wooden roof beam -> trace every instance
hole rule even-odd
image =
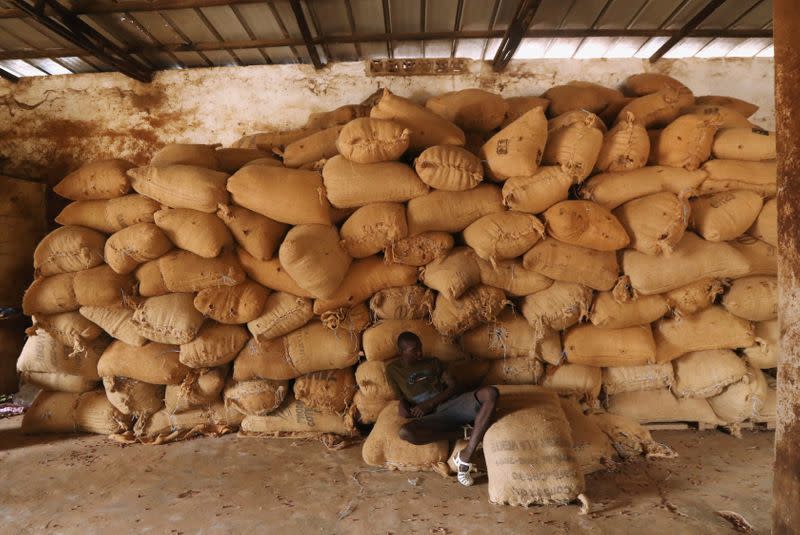
[[[518,7],[505,33],[492,63],[494,71],[499,72],[503,70],[514,55],[526,33],[541,3],[541,0],[520,0]]]
[[[724,0],[711,0],[676,33],[665,42],[649,59],[649,63],[654,63],[668,52],[683,39],[688,36],[709,16],[726,1]]]
[[[290,5],[295,17],[305,45],[315,69],[320,69],[324,66],[320,58],[314,42],[310,33],[310,30],[304,14],[300,0],[290,0]]]

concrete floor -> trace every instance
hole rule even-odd
[[[743,515],[760,534],[769,532],[773,432],[745,432],[742,440],[717,432],[674,431],[656,433],[656,439],[678,450],[680,458],[622,465],[617,471],[590,475],[587,483],[594,510],[587,516],[578,516],[578,506],[515,508],[489,504],[485,483],[468,489],[438,475],[377,471],[362,464],[359,445],[340,451],[328,451],[318,442],[227,437],[198,439],[164,446],[121,446],[100,436],[23,436],[19,431],[21,416],[0,421],[0,533],[245,533],[484,534],[493,532],[618,534],[633,533],[703,534],[736,532],[714,512],[727,509]]]

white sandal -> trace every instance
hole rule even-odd
[[[474,477],[483,475],[485,475],[478,471],[474,463],[462,461],[460,457],[462,451],[459,451],[454,458],[454,463],[457,468],[457,478],[459,483],[465,486],[470,486],[474,484]]]

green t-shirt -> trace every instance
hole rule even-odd
[[[397,358],[387,365],[386,373],[389,380],[408,402],[416,404],[421,403],[437,395],[446,389],[446,385],[442,378],[443,369],[440,360],[433,358],[425,358],[406,365],[402,358]]]

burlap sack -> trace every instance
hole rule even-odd
[[[215,213],[219,204],[227,204],[229,197],[225,188],[229,174],[200,167],[188,165],[170,165],[163,167],[150,166],[134,168],[127,171],[132,187],[136,192],[151,198],[167,206],[174,208],[188,208],[208,213]]]
[[[130,346],[120,341],[114,341],[102,354],[97,366],[97,373],[103,377],[118,376],[125,377],[153,384],[180,384],[190,369],[179,362],[179,347],[157,343],[149,343],[142,347]]]
[[[138,223],[125,228],[111,235],[105,243],[104,252],[105,261],[116,273],[125,274],[132,272],[142,263],[154,260],[164,255],[173,248],[173,243],[161,229],[153,223]]]
[[[44,314],[53,314],[77,310],[80,305],[74,292],[74,273],[65,273],[35,280],[24,293],[22,307],[25,315]]]
[[[646,73],[641,73],[629,76],[625,79],[624,84],[625,89],[631,94],[638,96],[642,96],[658,92],[667,87],[691,93],[685,85],[673,77],[659,73],[648,72]]]
[[[40,392],[24,415],[21,427],[23,434],[60,433],[81,433],[112,434],[127,430],[131,423],[130,418],[122,414],[111,405],[102,389],[83,393]]]
[[[549,362],[553,361],[558,362],[561,356],[561,342],[559,334],[551,330],[538,330],[533,328],[523,316],[517,315],[511,310],[507,309],[498,315],[495,321],[473,328],[462,335],[460,341],[465,352],[475,358],[498,360],[514,359],[523,357],[529,359],[538,358],[543,361]]]
[[[432,314],[432,322],[437,331],[443,335],[450,337],[459,335],[476,326],[480,323],[493,321],[508,303],[505,297],[505,293],[500,289],[482,285],[476,285],[465,292],[457,299],[451,299],[440,293],[437,297],[435,307]]]
[[[216,214],[226,224],[237,244],[255,258],[259,260],[266,260],[273,257],[283,237],[289,228],[286,224],[275,221],[248,209],[231,205],[233,206],[220,207]]]
[[[489,498],[492,503],[527,506],[533,504],[565,504],[580,498],[585,503],[583,474],[575,456],[569,424],[556,394],[539,387],[531,386],[502,386],[494,421],[483,439],[489,482]]]
[[[772,321],[759,322],[755,324],[755,344],[750,347],[744,348],[743,352],[749,365],[755,368],[762,369],[777,368],[778,360],[780,337],[780,330],[778,320],[770,320]]]
[[[234,363],[233,380],[241,381],[259,378],[264,379],[291,379],[317,371],[345,368],[357,363],[360,346],[358,337],[349,332],[335,332],[326,328],[320,321],[314,321],[282,337],[261,343],[252,338],[240,352]]]
[[[626,247],[630,241],[624,228],[613,214],[607,209],[598,204],[588,201],[575,200],[558,202],[544,213],[544,217],[548,233],[563,242],[600,251],[614,251]]]
[[[194,299],[194,307],[205,316],[223,324],[242,324],[252,321],[262,313],[269,294],[268,290],[262,286],[250,280],[246,280],[235,286],[224,286],[204,289],[197,293]]]
[[[602,377],[603,389],[608,397],[619,393],[661,389],[673,387],[675,380],[672,363],[664,363],[662,364],[651,364],[639,366],[621,366],[604,368]]]
[[[604,121],[606,125],[614,125],[621,111],[631,102],[636,98],[632,97],[624,97],[619,98],[610,102],[603,111],[599,112],[598,115],[602,121]]]
[[[289,231],[279,250],[280,263],[289,275],[300,286],[316,297],[330,297],[341,284],[350,266],[352,259],[342,246],[339,234],[335,227],[323,225],[297,225]]]
[[[704,170],[690,171],[680,168],[672,168],[660,166],[649,166],[637,170],[599,174],[591,178],[582,185],[580,196],[585,199],[593,201],[611,210],[629,201],[655,193],[666,192],[686,196],[701,185],[708,175]]]
[[[50,315],[38,315],[33,318],[34,326],[28,329],[28,334],[35,334],[36,329],[41,329],[56,339],[59,343],[68,347],[75,351],[83,351],[88,343],[96,339],[103,333],[103,329],[78,312],[74,311]]]
[[[330,205],[325,195],[322,180],[318,173],[312,171],[289,169],[271,166],[251,165],[244,167],[231,176],[227,183],[227,188],[234,203],[276,221],[293,225],[306,224],[330,224]]]
[[[478,157],[461,147],[449,145],[431,147],[422,152],[415,160],[414,167],[421,180],[428,185],[439,190],[460,191],[471,189],[478,185],[483,179],[484,170],[482,162]]]
[[[352,120],[343,127],[336,141],[338,152],[348,160],[357,163],[374,163],[398,160],[408,149],[410,142],[411,131],[394,121],[365,117]]]
[[[704,278],[695,282],[668,292],[663,294],[672,312],[677,316],[686,316],[694,314],[711,306],[715,301],[717,296],[723,293],[724,288],[721,280],[712,278]]]
[[[179,164],[195,166],[215,170],[219,170],[219,163],[215,149],[219,145],[195,144],[171,143],[166,145],[154,153],[149,164],[156,167],[162,167]]]
[[[432,231],[419,234],[402,239],[388,245],[384,252],[384,258],[388,262],[420,267],[446,255],[454,246],[453,236],[447,232],[438,232]]]
[[[532,358],[524,357],[512,358],[488,361],[489,366],[488,371],[483,378],[482,385],[533,385],[539,383],[544,373],[544,366],[541,361]],[[479,362],[475,364],[482,364],[485,362]]]
[[[604,91],[599,91],[595,88],[570,84],[551,87],[541,96],[551,101],[548,111],[550,116],[555,117],[574,110],[584,110],[594,113],[598,113],[604,109],[608,102],[608,94]]]
[[[476,88],[471,88],[458,91],[448,92],[429,98],[424,106],[438,115],[453,123],[465,131],[473,131],[488,132],[500,127],[508,110],[508,104],[500,95]]]
[[[352,306],[368,299],[377,292],[386,288],[413,284],[417,278],[416,268],[399,264],[387,264],[379,257],[375,256],[356,260],[351,265],[343,281],[334,294],[325,299],[316,299],[314,303],[314,313],[319,314],[345,306]]]
[[[636,122],[634,116],[628,111],[604,137],[602,145],[596,161],[596,168],[602,172],[613,172],[634,170],[646,166],[650,149],[650,141],[645,128]]]
[[[245,415],[263,416],[268,414],[280,407],[288,393],[288,381],[258,380],[235,382],[229,379],[223,394],[225,405]]]
[[[592,413],[587,416],[609,437],[616,452],[622,459],[626,460],[644,456],[648,459],[653,458],[672,458],[677,457],[677,453],[667,446],[656,442],[646,428],[629,418],[607,413]]]
[[[430,317],[434,304],[435,294],[430,290],[418,285],[412,285],[384,289],[378,292],[370,299],[369,306],[375,318],[380,319],[390,319],[407,320],[424,319]]]
[[[283,164],[289,168],[297,168],[307,164],[332,157],[338,154],[337,144],[337,140],[343,127],[336,125],[322,130],[288,144],[286,146],[282,154]]]
[[[638,122],[648,129],[666,126],[678,117],[680,111],[684,106],[691,105],[678,89],[667,87],[657,92],[638,97],[626,104],[619,113],[616,120],[620,121],[628,113],[632,113]]]
[[[248,340],[249,336],[247,332],[241,325],[226,325],[213,322],[206,322],[200,329],[195,340],[180,345],[179,361],[190,368],[207,368],[224,365],[233,360]]]
[[[308,407],[323,412],[342,414],[346,412],[352,404],[353,397],[357,388],[355,377],[352,367],[335,370],[322,370],[298,377],[294,382],[293,391],[295,399],[303,403]]]
[[[609,413],[629,418],[640,423],[694,422],[715,425],[720,425],[724,423],[713,411],[707,400],[700,398],[677,398],[667,389],[628,392],[622,393],[607,398],[607,409]]]
[[[598,292],[595,296],[589,316],[590,320],[595,327],[614,329],[618,329],[648,324],[663,317],[670,309],[667,299],[660,295],[642,296],[631,302],[621,303],[616,300],[611,292]]]
[[[109,234],[119,231],[128,226],[140,223],[153,222],[153,214],[162,207],[158,202],[138,194],[131,194],[113,199],[103,200],[75,201],[69,204],[55,217],[56,223],[66,226],[74,225],[86,227]]]
[[[126,415],[133,415],[139,418],[155,413],[164,407],[165,386],[147,383],[124,377],[111,377],[103,377],[103,384],[108,400],[117,410]]]
[[[777,248],[778,242],[777,219],[777,202],[776,198],[772,198],[764,203],[762,208],[756,220],[748,231],[748,234]]]
[[[567,330],[563,337],[563,349],[568,363],[600,367],[621,366],[637,366],[654,363],[656,356],[656,347],[651,329],[649,324],[617,329],[606,329],[587,324],[574,326]]]
[[[543,326],[558,330],[563,330],[577,323],[588,316],[592,300],[592,290],[581,284],[557,281],[547,288],[526,296],[522,302],[521,311],[531,326],[541,332]]]
[[[73,226],[67,226],[58,228],[43,238],[36,247],[33,256],[33,264],[37,277],[43,277],[89,269],[103,263],[103,249],[106,239],[104,235],[89,228]]]
[[[558,395],[571,396],[579,396],[592,403],[596,400],[600,393],[602,385],[602,369],[596,367],[565,363],[558,365],[547,366],[544,376],[541,383],[543,387],[555,391]]]
[[[550,128],[541,161],[544,165],[556,165],[576,183],[580,183],[590,175],[594,169],[603,144],[603,132],[597,128],[586,123],[599,121],[596,116],[592,115],[587,118],[586,122],[574,124],[564,128],[554,129]]]
[[[340,231],[344,249],[352,258],[362,258],[376,254],[388,247],[393,243],[407,236],[408,232],[405,207],[402,203],[374,203],[362,207],[356,210],[343,224]]]
[[[277,257],[265,261],[259,260],[243,249],[239,248],[236,252],[239,261],[247,276],[263,286],[272,290],[284,292],[303,297],[312,297],[311,293],[300,287],[284,269],[281,265]]]
[[[544,226],[534,215],[516,212],[507,211],[486,215],[477,220],[464,229],[463,234],[464,240],[481,258],[494,262],[498,260],[511,259],[522,255],[544,236]]]
[[[248,415],[243,418],[241,425],[241,431],[246,435],[253,435],[280,438],[319,438],[328,435],[336,435],[346,437],[358,435],[351,415],[347,414],[342,415],[331,412],[324,412],[311,408],[289,396],[283,406],[279,409],[263,416]]]
[[[340,330],[354,334],[358,334],[364,331],[372,322],[372,318],[367,304],[362,302],[347,308],[347,306],[325,312],[320,315],[320,319],[325,327],[336,332]]]
[[[735,249],[726,243],[716,243],[703,240],[695,234],[687,232],[669,256],[654,256],[631,250],[624,251],[622,255],[622,267],[625,274],[630,277],[630,281],[634,289],[644,295],[649,295],[668,292],[705,278],[736,278],[748,273],[749,266],[746,258]]]
[[[69,174],[53,187],[53,191],[60,196],[75,201],[110,199],[123,196],[131,191],[131,187],[126,171],[134,167],[133,163],[120,159],[108,159],[86,164]]]
[[[710,106],[722,106],[730,108],[747,117],[749,117],[755,113],[759,108],[758,106],[749,102],[734,97],[706,95],[708,96],[700,96],[696,97],[695,102],[697,105]]]
[[[411,131],[411,137],[410,148],[417,151],[436,145],[456,145],[463,146],[465,141],[464,132],[454,124],[433,112],[405,98],[393,94],[388,89],[384,89],[383,95],[369,113],[372,118],[393,120]]]
[[[310,114],[306,124],[306,128],[327,128],[337,125],[344,125],[360,118],[369,116],[370,106],[355,104],[347,104],[326,112],[315,112]]]
[[[319,126],[315,125],[288,131],[268,132],[261,132],[245,136],[232,143],[230,147],[237,148],[255,148],[269,152],[276,148],[281,150],[287,145],[292,142],[305,137],[321,130],[328,126]]]
[[[737,128],[744,128],[748,129],[754,126],[745,116],[733,109],[728,107],[711,105],[697,105],[682,108],[681,114],[692,114],[707,117],[712,116],[716,116],[720,123],[720,129]]]
[[[204,319],[200,312],[196,310],[193,304],[193,293],[174,293],[165,295],[146,299],[138,306],[133,315],[132,321],[141,335],[152,341],[167,344],[184,344],[194,340]]]
[[[338,208],[347,208],[358,207],[377,202],[404,202],[428,194],[428,186],[422,182],[411,167],[401,162],[386,162],[363,164],[352,162],[339,155],[327,161],[322,172],[326,191],[332,205]],[[383,177],[377,181],[375,177]]]
[[[722,159],[755,161],[776,160],[776,137],[774,132],[769,132],[757,127],[748,128],[728,128],[718,131],[713,141],[712,152],[715,158]]]
[[[540,107],[547,113],[550,102],[547,98],[532,96],[519,96],[517,97],[508,97],[504,99],[508,107],[507,113],[501,127],[504,128],[529,111],[538,107]]]
[[[411,471],[435,471],[445,476],[448,472],[446,461],[449,454],[448,441],[444,440],[424,445],[414,445],[400,438],[399,433],[401,427],[410,420],[400,417],[398,410],[398,402],[393,401],[383,408],[372,430],[364,442],[362,449],[362,457],[365,463],[370,466],[382,466],[392,470]]]
[[[727,243],[745,259],[748,265],[747,275],[770,275],[777,276],[777,248],[767,243],[754,238],[748,235],[743,235],[737,239]]]
[[[674,167],[682,167],[690,171],[698,169],[702,164],[710,158],[712,145],[720,122],[717,117],[692,115],[691,114],[679,117],[666,126],[659,137],[655,152],[656,164]]]
[[[397,356],[397,338],[401,332],[410,331],[417,335],[421,339],[423,355],[427,357],[435,357],[443,361],[454,361],[466,358],[466,354],[456,344],[444,337],[431,325],[425,320],[383,320],[366,329],[362,336],[363,350],[367,361],[384,361],[392,359]]]
[[[581,471],[584,475],[610,468],[614,465],[617,453],[609,438],[590,415],[585,415],[580,405],[575,399],[561,398],[560,403],[570,427],[575,458]]]
[[[776,319],[778,314],[778,285],[776,277],[760,276],[751,276],[734,280],[722,299],[722,304],[728,311],[737,316],[744,319],[758,322]]]
[[[762,196],[755,192],[744,190],[732,190],[697,198],[691,201],[691,223],[694,229],[708,241],[726,241],[734,239],[743,234],[752,224],[756,219],[762,208]]]
[[[253,161],[261,159],[271,159],[271,155],[265,151],[257,149],[239,148],[218,148],[215,152],[217,159],[219,169],[227,173],[232,174],[239,170],[242,167]]]
[[[613,213],[622,225],[630,238],[630,247],[643,253],[653,255],[671,254],[675,246],[682,238],[688,225],[691,212],[690,205],[686,198],[669,192],[660,192],[629,201],[615,209]]]
[[[134,295],[134,288],[135,282],[133,277],[129,275],[122,275],[115,273],[108,265],[101,265],[94,268],[74,273],[73,282],[73,292],[80,306],[111,306],[126,303],[130,297]]]
[[[607,127],[599,117],[593,113],[585,110],[574,110],[560,115],[553,118],[548,121],[548,131],[551,132],[572,126],[581,125],[596,128],[604,134],[607,132]]]
[[[547,288],[553,284],[553,280],[534,271],[526,269],[521,260],[512,260],[498,261],[493,264],[489,261],[477,258],[480,271],[480,283],[502,289],[511,296],[524,296],[532,294]]]
[[[653,324],[653,333],[657,350],[657,362],[669,362],[680,356],[690,352],[714,349],[730,349],[750,347],[754,344],[754,328],[752,323],[732,315],[720,306],[713,306],[694,315],[680,318],[663,319]]]
[[[470,190],[459,192],[433,191],[423,196],[410,200],[407,207],[407,220],[410,237],[424,232],[437,231],[453,233],[462,231],[473,222],[486,215],[504,211],[500,187],[489,184],[482,184]]]
[[[266,341],[289,333],[307,324],[313,317],[313,305],[310,299],[296,296],[283,292],[275,292],[268,297],[262,312],[259,316],[248,322],[247,327],[252,335],[261,341]]]
[[[101,328],[112,337],[133,346],[143,346],[148,340],[139,334],[132,320],[133,316],[133,309],[125,305],[116,305],[107,307],[83,306],[79,309],[80,314]]]
[[[79,375],[75,375],[56,372],[20,372],[20,383],[30,385],[44,391],[80,393],[92,391],[98,387],[99,381],[96,379],[88,379]]]
[[[282,162],[278,159],[276,154],[272,153],[267,156],[248,161],[245,165],[242,165],[239,169],[247,166],[254,165],[263,165],[275,167],[283,167]],[[243,149],[246,150],[252,150],[250,149]]]
[[[224,222],[217,215],[186,209],[168,209],[159,211],[154,214],[155,224],[162,230],[173,244],[180,248],[206,258],[212,258],[218,256],[224,247],[233,245],[233,237]]]
[[[672,388],[673,393],[678,397],[707,398],[717,395],[727,386],[741,380],[747,374],[747,366],[744,360],[740,358],[733,351],[725,349],[689,352],[671,362],[674,367],[676,381]]]
[[[246,274],[235,255],[231,252],[225,252],[217,258],[204,258],[187,251],[175,250],[153,261],[143,264],[137,269],[135,274],[139,284],[139,293],[143,296],[153,296],[162,295],[168,292],[194,292],[209,288],[223,286],[233,286],[243,283],[246,278]]]
[[[170,413],[178,413],[202,407],[207,407],[216,402],[220,402],[222,390],[224,388],[226,376],[229,370],[228,366],[213,368],[191,369],[180,385],[167,385],[165,389],[165,409]]]
[[[399,394],[390,383],[385,372],[388,361],[368,360],[359,364],[356,368],[355,373],[355,379],[358,386],[358,390],[364,395],[376,399],[385,399],[387,402],[398,398]]]
[[[547,239],[540,242],[524,255],[523,262],[524,267],[537,272],[557,281],[572,282],[585,285],[593,289],[604,291],[610,290],[616,282],[619,274],[619,268],[616,255],[613,251],[598,251],[565,243],[555,239]]]
[[[763,196],[775,196],[777,188],[777,170],[775,161],[758,162],[716,159],[710,161],[703,165],[703,170],[708,174],[708,178],[702,183],[700,190],[701,194],[714,193],[731,190],[748,190],[756,192]]]
[[[513,177],[504,182],[502,192],[503,204],[511,210],[536,214],[543,212],[559,201],[567,199],[569,190],[573,183],[572,178],[568,175],[558,166],[541,166],[533,175]]]
[[[109,342],[103,338],[95,340],[89,343],[80,351],[75,351],[42,330],[38,330],[34,335],[28,337],[16,362],[16,369],[21,373],[60,373],[80,377],[94,383],[100,378],[97,372],[97,363]]]
[[[526,113],[493,136],[484,144],[481,150],[481,157],[486,163],[486,171],[488,176],[494,180],[502,181],[515,176],[529,176],[535,173],[542,159],[547,138],[547,122],[542,108],[536,108]]]
[[[721,393],[707,400],[714,412],[720,419],[729,424],[739,423],[749,419],[758,419],[761,413],[769,391],[764,375],[759,369],[747,368],[746,376],[740,381],[729,386]]]
[[[216,402],[208,406],[189,410],[176,414],[164,409],[160,410],[149,418],[139,420],[134,430],[135,439],[145,444],[163,444],[180,440],[184,440],[197,436],[210,436],[215,437],[230,433],[238,429],[242,421],[241,413],[225,406],[222,402]],[[130,438],[127,434],[124,438]]]

